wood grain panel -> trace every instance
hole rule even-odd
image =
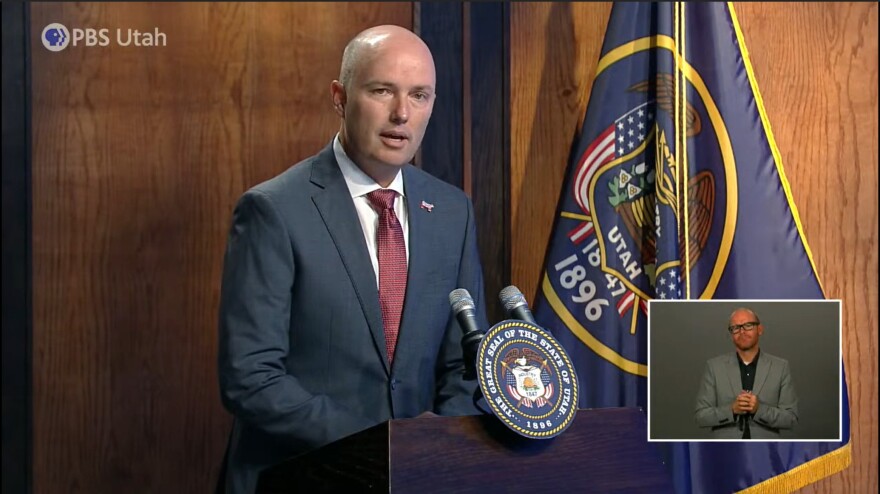
[[[877,300],[878,193],[877,124],[877,5],[873,3],[735,3],[766,108],[827,297],[844,300],[844,354],[851,408],[853,465],[847,470],[806,488],[802,492],[877,492],[877,463],[878,333]],[[511,23],[511,143],[512,281],[529,294],[535,294],[572,140],[589,97],[589,91],[611,4],[521,4],[512,4]]]
[[[491,324],[507,318],[497,294],[508,284],[510,268],[507,229],[507,164],[509,157],[505,147],[508,134],[505,95],[505,29],[508,15],[504,4],[497,2],[472,3],[465,11],[469,18],[469,66],[465,73],[469,80],[469,96],[463,104],[469,105],[470,120],[466,123],[470,144],[464,151],[471,153],[464,159],[470,161],[471,195],[475,209],[479,249],[484,278],[486,315]]]
[[[463,35],[462,30],[463,18],[462,14],[463,4],[454,2],[420,2],[417,15],[420,20],[420,28],[419,35],[429,47],[434,58],[436,73],[436,98],[430,121],[415,161],[425,171],[446,182],[461,188],[463,184],[463,168],[462,164],[463,148],[462,116],[463,108],[463,60],[462,53]]]
[[[0,492],[29,492],[31,487],[31,463],[32,397],[30,329],[31,325],[31,261],[30,209],[31,199],[30,164],[30,113],[28,61],[29,57],[29,40],[26,21],[29,14],[29,4],[22,2],[0,3],[2,28],[2,136],[2,237],[2,267],[0,271],[2,278],[2,395],[2,428],[0,446],[2,450],[2,476]]]
[[[803,489],[803,493],[876,492],[878,488],[877,418],[878,383],[877,379],[878,215],[878,110],[877,75],[878,71],[877,4],[859,3],[811,3],[787,4],[739,2],[735,4],[767,111],[805,231],[827,297],[843,300],[843,347],[850,399],[853,459],[850,469]]]
[[[216,372],[216,330],[220,269],[233,204],[243,191],[327,145],[339,124],[329,103],[329,82],[337,77],[343,44],[361,29],[380,22],[411,26],[412,4],[91,3],[69,4],[40,3],[32,6],[33,94],[34,492],[207,492],[214,485],[231,420],[220,404]],[[46,51],[38,36],[48,22],[60,22],[69,28],[109,28],[112,45],[105,47],[70,46],[59,54]],[[115,46],[116,28],[165,32],[167,47]]]
[[[510,185],[511,243],[511,282],[519,287],[529,301],[534,300],[545,251],[555,216],[556,204],[562,184],[572,142],[587,105],[593,76],[601,48],[610,7],[608,2],[550,2],[546,3],[511,3],[510,77],[512,90],[510,96],[511,144]]]

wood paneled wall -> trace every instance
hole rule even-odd
[[[221,407],[216,372],[216,328],[221,263],[232,209],[241,192],[327,145],[339,124],[329,102],[329,82],[337,77],[343,46],[359,30],[381,22],[412,26],[412,4],[408,3],[35,3],[31,8],[33,160],[33,487],[35,493],[90,492],[209,492],[215,483],[231,419]],[[53,54],[40,45],[42,27],[53,21],[74,28],[134,29],[166,33],[167,47],[75,46]]]
[[[221,262],[231,209],[241,192],[327,144],[338,124],[328,103],[328,82],[337,76],[343,44],[360,29],[380,22],[412,26],[412,3],[246,3],[38,3],[31,6],[33,162],[33,492],[206,492],[215,480],[230,420],[220,406],[216,375],[216,318]],[[849,379],[854,462],[849,469],[804,490],[808,492],[857,492],[877,490],[877,6],[869,3],[815,4],[736,3],[738,13],[789,181],[828,296],[844,300],[844,359]],[[510,154],[509,187],[510,281],[534,298],[570,147],[586,106],[610,8],[610,3],[514,3],[509,6]],[[160,30],[167,35],[167,47],[71,47],[60,53],[47,52],[40,44],[39,33],[50,21],[81,28]]]
[[[877,419],[878,297],[878,192],[877,5],[873,3],[736,3],[735,7],[790,184],[827,296],[844,300],[844,358],[850,396],[853,462],[849,469],[806,488],[803,492],[876,492],[878,485]],[[514,3],[511,7],[511,167],[512,281],[531,297],[536,291],[571,144],[586,106],[611,4],[607,3]]]

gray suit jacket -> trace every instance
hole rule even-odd
[[[789,429],[795,426],[798,420],[797,398],[787,361],[761,350],[756,369],[753,391],[757,396],[759,401],[758,412],[752,417],[748,417],[751,439],[780,439],[779,429]],[[712,427],[712,437],[716,439],[742,439],[742,433],[731,410],[731,404],[742,389],[742,383],[737,356],[734,351],[711,359],[707,362],[696,399],[695,418],[699,427]]]
[[[388,365],[376,279],[353,202],[330,145],[325,150],[246,192],[236,206],[224,261],[219,319],[219,380],[223,404],[235,417],[225,461],[225,491],[235,493],[253,492],[261,469],[393,418],[414,417],[428,410],[441,415],[479,414],[472,401],[477,382],[462,380],[461,330],[451,313],[447,295],[457,287],[469,290],[478,308],[485,307],[472,204],[462,191],[408,165],[402,170],[409,217],[409,263],[406,296],[393,367]],[[478,310],[478,323],[488,328],[484,311]],[[434,208],[420,207],[423,200]]]

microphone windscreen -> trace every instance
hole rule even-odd
[[[473,300],[467,289],[458,288],[449,293],[449,301],[454,314],[466,309],[475,310],[475,305]]]
[[[516,286],[511,285],[502,289],[499,294],[499,298],[506,311],[510,312],[517,307],[528,305],[524,296]]]

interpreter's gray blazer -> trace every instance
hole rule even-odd
[[[750,418],[749,426],[751,439],[780,439],[780,429],[789,429],[795,426],[798,420],[797,397],[787,361],[761,350],[757,365],[752,392],[757,395],[759,403],[757,414]],[[731,405],[742,389],[742,381],[736,352],[731,352],[711,359],[707,362],[696,399],[695,418],[698,426],[712,428],[711,436],[716,439],[741,439],[743,434],[731,409]]]
[[[409,261],[405,302],[393,366],[388,364],[376,277],[351,195],[330,145],[325,150],[246,192],[236,205],[225,256],[219,317],[219,379],[222,402],[235,418],[227,454],[225,486],[229,493],[253,492],[263,468],[390,419],[414,417],[428,410],[441,415],[479,414],[472,401],[477,382],[463,380],[462,332],[450,310],[448,294],[456,288],[466,288],[475,299],[480,327],[488,328],[484,308],[482,271],[478,256],[474,212],[469,198],[460,190],[408,164],[402,169],[409,224]]]

